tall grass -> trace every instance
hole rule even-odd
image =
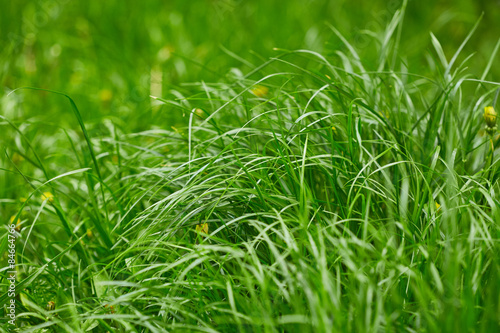
[[[12,213],[23,220],[18,237],[19,305],[18,324],[23,332],[153,332],[176,331],[230,332],[496,332],[500,327],[499,197],[498,134],[490,136],[484,131],[483,107],[492,105],[499,82],[486,81],[498,47],[479,78],[468,72],[467,65],[473,58],[457,53],[447,58],[437,38],[430,36],[434,49],[428,52],[426,73],[411,73],[397,51],[403,13],[400,9],[383,34],[372,34],[379,62],[368,64],[336,29],[331,30],[345,46],[328,58],[310,50],[286,51],[244,74],[235,69],[221,82],[186,84],[153,99],[166,106],[162,110],[183,115],[185,126],[128,133],[109,121],[86,128],[58,129],[48,135],[38,134],[39,129],[52,124],[18,123],[2,118],[4,128],[11,126],[14,138],[5,158],[14,166],[7,177],[24,177],[28,185],[11,201]],[[62,154],[73,167],[60,174],[60,166],[46,164],[54,154]],[[41,150],[30,149],[35,141],[48,142]],[[43,192],[52,192],[54,200],[40,199]],[[5,253],[6,237],[1,237],[0,250]],[[473,37],[474,27],[464,43]],[[24,91],[15,95],[40,93]]]

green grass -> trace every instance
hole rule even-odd
[[[33,88],[8,91],[2,98],[1,135],[3,146],[0,212],[5,220],[20,218],[22,222],[17,237],[17,324],[22,332],[497,332],[500,328],[500,259],[499,134],[485,132],[484,107],[494,105],[498,88],[498,27],[492,39],[483,31],[492,18],[487,12],[482,21],[466,19],[468,29],[458,42],[416,30],[418,15],[410,12],[413,1],[392,12],[379,31],[364,22],[367,43],[360,45],[355,36],[339,32],[360,18],[327,24],[314,22],[330,4],[310,0],[311,16],[301,15],[300,2],[290,2],[291,19],[277,15],[283,27],[266,36],[270,23],[258,28],[253,38],[242,36],[221,53],[206,51],[213,59],[199,59],[188,53],[156,68],[146,59],[131,59],[128,70],[86,56],[81,86],[69,79],[75,74],[62,66],[59,79],[52,80],[34,72],[21,77]],[[323,26],[317,43],[303,46],[296,36],[272,45],[299,21],[306,27]],[[247,55],[244,44],[257,45],[260,36],[266,48],[282,46],[271,55]],[[198,43],[199,36],[180,23],[178,47],[190,51],[181,43]],[[158,4],[153,2],[129,23],[142,30]],[[8,281],[1,271],[1,311],[6,311]],[[116,86],[108,92],[94,74],[108,75]],[[131,38],[125,42],[154,48],[164,43]],[[185,6],[184,12],[209,21],[202,8]],[[194,30],[214,32],[216,22],[192,25]],[[73,5],[94,20],[97,6],[86,8]],[[7,233],[0,238],[1,256],[7,253]],[[113,24],[90,25],[89,29],[114,30]],[[247,33],[231,20],[222,27]],[[261,11],[268,16],[281,10],[270,5]],[[140,98],[126,97],[135,83]],[[170,67],[186,69],[157,78]],[[146,58],[159,50],[143,49]],[[182,66],[193,60],[205,66]],[[139,82],[141,73],[149,78],[147,84]],[[479,53],[469,57],[471,44]],[[124,58],[138,55],[124,51]],[[110,4],[104,11],[120,8]],[[221,49],[207,42],[207,48]],[[90,45],[81,51],[92,53]],[[4,318],[2,330],[9,329]],[[111,43],[108,50],[120,49]]]

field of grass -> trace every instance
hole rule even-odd
[[[0,0],[0,85],[0,217],[0,332],[500,332],[500,136],[496,126],[500,83],[500,2],[491,0],[419,2],[412,0],[367,2],[314,0],[266,1],[228,0],[159,1]]]

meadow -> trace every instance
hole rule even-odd
[[[500,84],[500,3],[496,1],[372,1],[361,4],[342,0],[270,1],[225,0],[161,1],[0,0],[0,139],[2,150],[0,160],[0,332],[500,332],[500,136],[497,127]]]

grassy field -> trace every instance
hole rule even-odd
[[[3,220],[0,235],[0,332],[500,332],[500,137],[496,126],[500,83],[500,3],[496,1],[372,1],[368,2],[312,0],[268,1],[228,0],[158,1],[0,0],[0,83],[3,89],[0,98],[0,214]]]

